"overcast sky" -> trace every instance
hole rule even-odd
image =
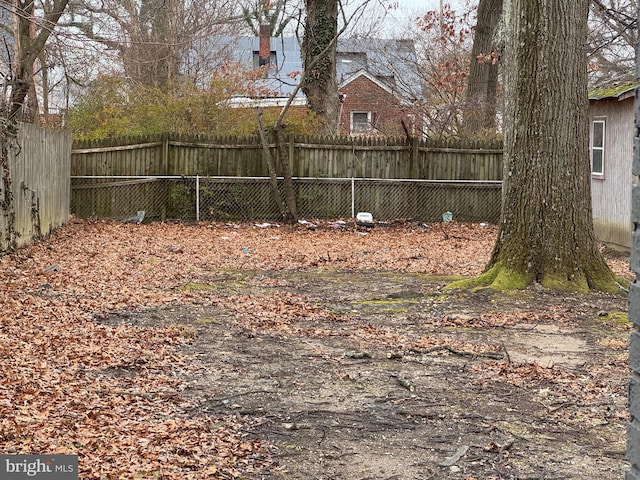
[[[405,15],[417,12],[424,12],[430,10],[438,10],[440,7],[440,0],[396,0],[399,5],[398,12]],[[442,4],[450,4],[455,9],[461,8],[465,6],[466,0],[443,0]],[[390,4],[394,2],[391,0]]]
[[[398,29],[406,29],[408,24],[412,23],[416,18],[431,10],[438,10],[440,7],[440,0],[395,0],[398,4],[398,8],[390,10],[388,20],[391,30]],[[443,0],[444,4],[448,3],[456,10],[463,10],[470,0]],[[394,2],[394,0],[389,0],[389,4]]]

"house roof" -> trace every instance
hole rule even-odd
[[[401,40],[365,39],[339,39],[337,47],[337,80],[340,85],[355,74],[363,71],[380,85],[407,101],[413,101],[422,98],[421,82],[417,69],[417,59],[413,42]],[[288,97],[296,86],[296,81],[290,77],[290,73],[303,71],[302,53],[296,37],[271,37],[270,42],[271,53],[275,52],[276,67],[267,78],[258,81],[258,86],[268,89],[278,96]],[[231,60],[248,69],[254,69],[254,52],[259,52],[259,37],[216,37],[210,40],[212,49],[216,49]],[[299,90],[296,97],[305,97]]]
[[[375,77],[364,69],[360,69],[343,80],[339,85],[339,89],[346,87],[350,83],[357,79],[357,78],[364,77],[368,79],[372,82],[376,84],[389,93],[393,94],[392,88],[379,78]]]
[[[255,81],[257,87],[266,89],[274,93],[276,97],[288,97],[296,86],[296,81],[287,75],[293,72],[302,71],[302,63],[300,47],[295,38],[289,37],[270,37],[270,51],[275,52],[277,65],[273,73],[266,78]],[[255,69],[254,52],[259,52],[259,37],[240,37],[220,36],[209,39],[211,51],[216,51],[231,62],[237,63],[248,70]],[[300,90],[296,96],[304,97]]]
[[[364,70],[380,81],[385,82],[393,91],[397,95],[408,101],[412,102],[423,98],[422,83],[417,67],[418,63],[414,43],[410,40],[359,38],[345,38],[338,41],[337,50],[337,81],[341,83],[358,71]]]
[[[596,88],[589,91],[589,100],[598,100],[610,98],[616,98],[619,100],[623,100],[632,96],[635,94],[635,89],[640,85],[637,83],[626,82],[621,84],[612,84],[608,86]]]

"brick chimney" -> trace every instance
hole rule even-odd
[[[270,61],[270,54],[271,50],[270,45],[270,26],[265,24],[261,24],[260,27],[259,50],[259,66],[269,65]]]

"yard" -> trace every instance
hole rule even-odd
[[[627,418],[628,338],[631,328],[626,318],[627,296],[561,294],[534,287],[524,292],[456,291],[442,290],[452,279],[480,273],[490,254],[497,229],[488,225],[394,223],[369,229],[338,223],[296,226],[213,224],[188,225],[165,223],[144,225],[74,220],[40,243],[0,258],[2,321],[1,327],[0,446],[4,453],[78,453],[81,479],[422,479],[620,479],[627,467],[624,457]],[[611,267],[620,275],[630,278],[627,256],[606,251]]]

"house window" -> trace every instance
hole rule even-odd
[[[351,112],[351,134],[361,134],[366,133],[370,130],[371,120],[371,112]]]
[[[277,71],[277,51],[270,51],[270,55],[268,65],[269,74],[272,74]],[[265,59],[260,59],[259,51],[253,51],[253,62],[254,70],[268,64],[263,60]]]
[[[605,145],[605,120],[595,120],[592,122],[591,149],[591,171],[593,175],[598,175],[602,176],[604,173]]]

